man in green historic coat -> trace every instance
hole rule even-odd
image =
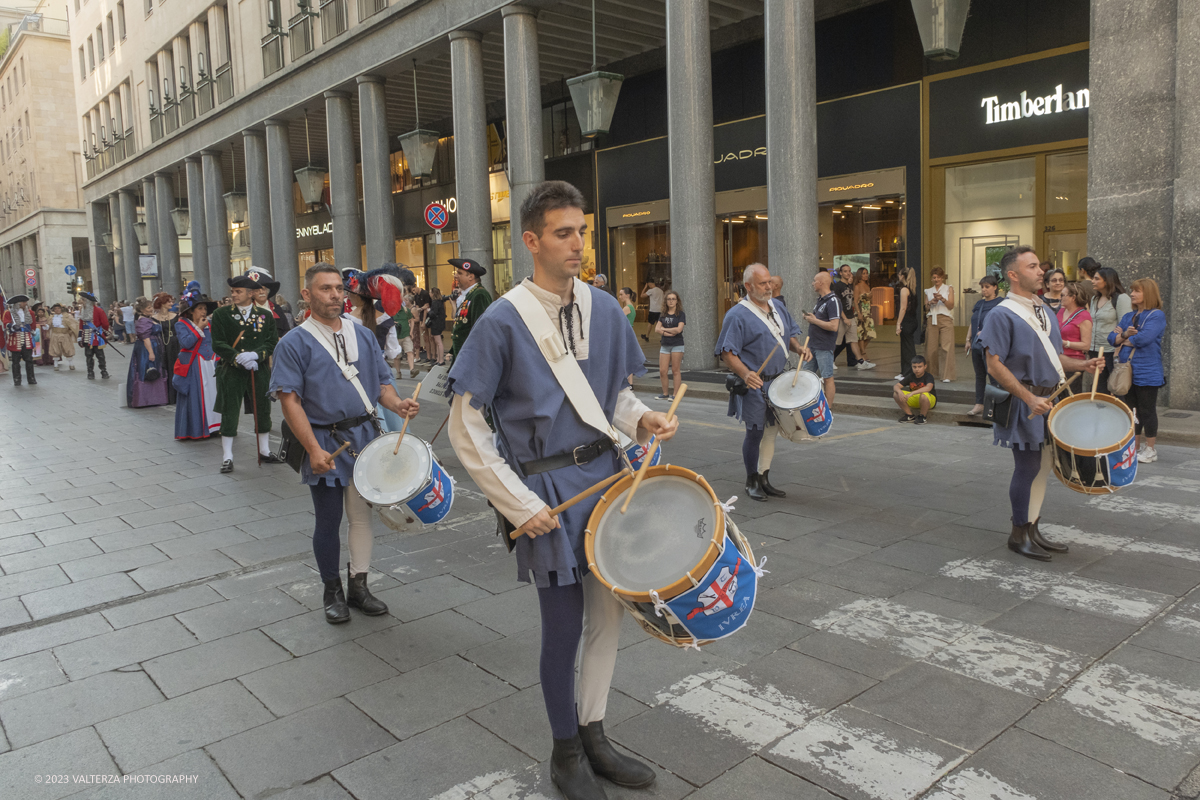
[[[492,301],[491,293],[481,285],[480,278],[486,273],[486,269],[472,259],[453,258],[448,261],[455,269],[455,277],[457,284],[464,294],[455,315],[455,323],[452,330],[452,344],[451,353],[452,359],[460,351],[477,319],[482,316]]]
[[[253,268],[245,274],[228,279],[232,304],[218,308],[211,318],[213,349],[219,360],[216,370],[217,391],[214,410],[222,414],[220,431],[223,450],[222,473],[233,472],[233,444],[245,399],[250,396],[257,413],[257,446],[263,462],[282,463],[280,459],[270,452],[271,409],[267,394],[271,376],[269,361],[278,341],[278,333],[272,314],[253,303],[254,293],[265,278]]]

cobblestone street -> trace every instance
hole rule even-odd
[[[391,613],[334,627],[324,621],[311,547],[312,509],[308,491],[286,466],[255,466],[251,438],[239,437],[233,474],[219,475],[220,443],[173,440],[173,408],[118,409],[120,361],[112,380],[88,382],[81,372],[39,370],[37,387],[0,386],[0,798],[271,798],[275,800],[508,800],[559,797],[548,776],[551,739],[538,680],[539,620],[535,589],[517,582],[515,564],[495,535],[494,516],[441,435],[434,449],[457,483],[454,510],[444,523],[416,534],[398,535],[376,519],[371,587]],[[747,629],[700,652],[677,650],[649,637],[627,618],[605,725],[615,742],[657,766],[658,780],[649,791],[604,786],[610,798],[759,798],[1137,800],[1196,795],[1186,780],[1200,758],[1200,452],[1160,445],[1158,463],[1141,465],[1135,486],[1111,497],[1087,498],[1051,480],[1041,530],[1072,549],[1043,565],[1007,551],[1009,452],[992,446],[990,430],[839,416],[827,440],[803,446],[780,442],[771,479],[788,497],[759,504],[739,497],[733,517],[766,563],[756,610]],[[704,474],[722,500],[742,494],[741,429],[715,400],[684,400],[680,435],[665,447],[666,460]],[[423,395],[423,412],[408,430],[428,440],[445,417],[445,404]],[[186,777],[170,785],[136,775]]]

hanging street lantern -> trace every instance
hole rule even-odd
[[[101,236],[102,244],[106,251],[110,253],[114,252],[115,248],[112,233],[103,233]]]
[[[962,37],[971,0],[911,0],[925,56],[930,59],[940,61],[958,59]]]
[[[228,216],[230,222],[240,225],[246,221],[248,206],[246,193],[239,191],[231,191],[223,195]]]
[[[431,177],[440,135],[436,131],[418,129],[401,135],[398,137],[409,171],[414,177],[427,178]]]
[[[147,245],[148,241],[147,224],[145,221],[141,221],[134,223],[133,228],[139,245]]]
[[[624,77],[617,73],[594,71],[587,74],[570,79],[567,82],[577,116],[582,136],[590,138],[602,134],[608,134]]]
[[[295,176],[304,202],[309,205],[319,203],[324,190],[326,171],[310,164],[295,171]]]
[[[187,236],[190,224],[190,217],[188,209],[182,208],[176,208],[170,212],[173,223],[178,236],[183,237]]]

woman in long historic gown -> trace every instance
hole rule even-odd
[[[165,362],[165,350],[161,334],[161,326],[151,315],[151,299],[141,296],[135,303],[135,343],[131,354],[126,389],[128,407],[137,408],[167,404],[167,390],[169,374]],[[153,369],[153,379],[147,374]]]
[[[213,350],[211,330],[208,323],[209,314],[216,310],[218,303],[202,296],[198,290],[181,296],[178,320],[175,324],[175,338],[180,348],[173,372],[172,383],[177,393],[175,427],[175,439],[203,439],[219,431],[221,415],[213,410],[216,394],[215,366],[216,360]]]

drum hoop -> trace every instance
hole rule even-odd
[[[652,590],[662,597],[670,599],[697,585],[699,581],[716,561],[721,551],[720,537],[724,537],[726,526],[724,511],[714,491],[703,476],[687,468],[669,465],[650,466],[646,471],[646,478],[668,475],[690,478],[704,487],[712,498],[716,515],[713,536],[701,561],[678,580],[664,587]],[[612,585],[597,569],[595,550],[595,531],[604,513],[610,505],[634,481],[634,475],[626,475],[610,487],[601,497],[589,518],[585,532],[585,551],[589,569],[603,586],[615,595],[637,602],[653,603],[650,592],[639,592]]]
[[[1090,495],[1106,495],[1116,493],[1119,487],[1115,487],[1109,484],[1098,484],[1088,485],[1079,480],[1075,480],[1064,474],[1057,458],[1051,460],[1053,472],[1063,485],[1074,492]],[[1098,463],[1103,456],[1095,456]]]
[[[440,465],[428,442],[413,435],[407,437],[421,442],[429,453],[431,465],[430,474],[418,488],[410,495],[394,502],[368,500],[363,494],[364,500],[370,508],[382,507],[391,508],[403,505],[426,489],[432,482],[433,471],[431,463],[436,462]],[[375,442],[388,437],[397,432],[386,432],[373,439],[364,446],[355,460],[355,464],[351,472],[351,483],[355,484],[355,489],[361,494],[356,481],[356,477],[360,458]]]
[[[1129,420],[1129,429],[1117,444],[1103,448],[1093,448],[1089,449],[1077,448],[1063,442],[1052,434],[1051,421],[1060,410],[1080,401],[1091,401],[1091,394],[1081,392],[1061,401],[1052,408],[1047,417],[1047,430],[1054,445],[1074,455],[1096,457],[1118,451],[1128,444],[1134,435],[1133,413],[1125,403],[1115,396],[1104,394],[1097,394],[1095,399],[1117,406],[1127,413]]]
[[[797,406],[787,407],[776,406],[771,399],[769,388],[766,394],[766,401],[769,406],[780,411],[789,412],[796,412],[818,399],[823,391],[823,387],[818,379],[817,394],[813,397]],[[773,387],[777,381],[788,380],[790,383],[790,377],[796,370],[792,369],[780,374],[772,383]],[[800,370],[803,375],[804,371]]]

